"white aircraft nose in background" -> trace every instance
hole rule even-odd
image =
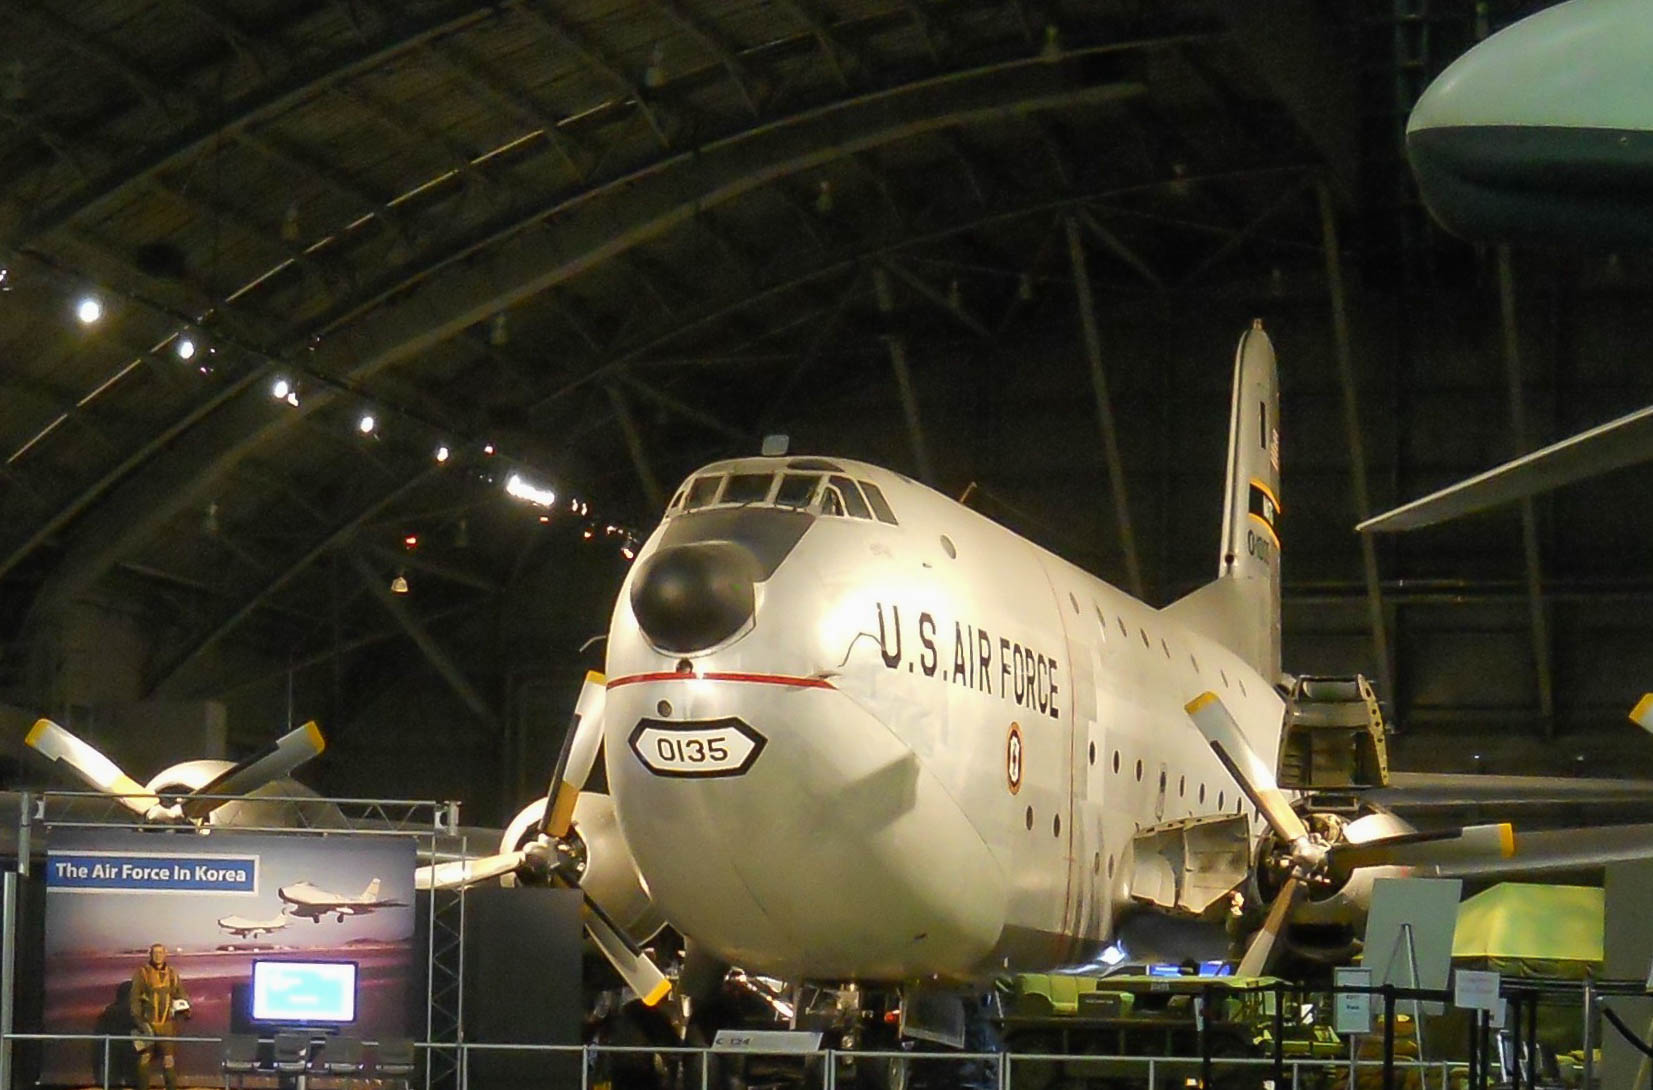
[[[1573,0],[1534,14],[1494,34],[1454,62],[1426,90],[1412,111],[1407,130],[1407,151],[1428,209],[1452,232],[1473,240],[1622,249],[1653,244],[1653,206],[1647,199],[1653,177],[1653,12],[1644,0]]]

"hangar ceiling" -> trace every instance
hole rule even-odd
[[[22,0],[0,47],[0,455],[0,700],[73,719],[108,700],[225,700],[242,745],[297,714],[320,716],[364,753],[460,724],[475,743],[431,791],[523,781],[592,652],[626,559],[683,473],[786,432],[794,448],[876,459],[958,494],[1037,541],[1159,604],[1195,586],[1211,570],[1231,345],[1253,315],[1275,334],[1285,374],[1288,639],[1294,669],[1373,674],[1421,764],[1508,770],[1608,754],[1653,769],[1615,723],[1648,677],[1644,515],[1618,501],[1625,474],[1538,503],[1529,534],[1514,513],[1363,549],[1354,519],[1653,398],[1634,356],[1649,296],[1634,258],[1476,253],[1431,228],[1409,185],[1398,136],[1410,99],[1470,41],[1538,6],[1530,3],[1353,5],[901,0],[366,2]],[[549,513],[501,495],[511,473],[559,492]],[[441,713],[395,704],[409,688],[432,693]],[[104,312],[88,325],[74,311],[90,295]]]

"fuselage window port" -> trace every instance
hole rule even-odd
[[[1096,852],[1093,858],[1093,875],[1100,874],[1101,868],[1101,856],[1099,852]]]
[[[1143,777],[1143,762],[1139,759],[1138,759],[1135,766],[1135,778],[1137,782],[1141,782]]]
[[[724,479],[720,474],[696,478],[689,486],[684,508],[690,511],[706,507],[714,501]]]
[[[947,535],[941,535],[940,542],[943,550],[950,559],[956,559],[957,553],[955,545]]]
[[[1145,648],[1151,648],[1150,640],[1144,628],[1138,630]]]
[[[1059,837],[1061,829],[1060,815],[1053,816],[1053,837]]]
[[[1114,873],[1114,857],[1110,853],[1107,863],[1107,873],[1108,877],[1112,878]]]
[[[1088,756],[1089,764],[1094,766],[1096,758],[1096,749],[1094,741],[1088,743]]]
[[[1186,778],[1185,775],[1179,775],[1179,798],[1185,797]]]
[[[1119,773],[1121,761],[1120,752],[1116,749],[1113,754],[1112,765],[1112,770],[1115,774]]]
[[[1107,631],[1105,618],[1099,606],[1093,602],[1093,606],[1099,625],[1099,633],[1105,642],[1107,638]]]
[[[858,481],[878,521],[893,525],[898,525],[898,521],[893,512],[879,488],[870,482],[864,481]]]
[[[1243,677],[1237,677],[1237,682],[1243,698],[1248,695],[1244,686]]]
[[[1229,687],[1229,680],[1227,677],[1225,670],[1220,670],[1220,674],[1223,686],[1225,687]]]
[[[1118,616],[1116,619],[1122,636],[1128,637],[1128,628],[1122,616]]]
[[[1168,644],[1164,638],[1162,638],[1161,642],[1163,653],[1168,660],[1171,656],[1169,649]]]
[[[1069,595],[1070,601],[1073,611],[1077,615],[1081,611],[1075,595],[1070,590]]]
[[[1190,661],[1194,671],[1197,675],[1200,672],[1197,660],[1193,654],[1190,654]]]
[[[1203,783],[1199,786],[1198,795],[1198,802],[1203,805],[1206,797],[1206,788]]]
[[[1224,793],[1220,791],[1217,797],[1217,807],[1218,811],[1222,811],[1225,808],[1224,803]]]
[[[1025,815],[1025,823],[1027,830],[1031,831],[1034,819],[1032,806],[1030,805],[1026,808]]]
[[[855,482],[847,477],[832,475],[828,481],[841,493],[846,511],[850,517],[871,520],[872,516],[871,511]]]

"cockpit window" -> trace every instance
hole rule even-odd
[[[724,479],[720,474],[698,478],[692,482],[689,488],[685,505],[686,510],[694,510],[706,507],[713,502]]]
[[[858,482],[878,520],[893,525],[898,525],[896,517],[879,488],[869,481]]]
[[[772,474],[737,473],[730,476],[722,495],[719,500],[719,504],[741,504],[760,503],[767,498],[773,478]]]
[[[871,519],[872,515],[855,482],[844,476],[833,475],[828,480],[841,494],[845,509],[852,518]]]
[[[828,516],[841,517],[845,516],[844,502],[838,489],[829,483],[822,491],[820,507],[821,513]]]
[[[687,488],[680,488],[673,497],[669,504],[667,509],[668,513],[673,513],[679,511],[682,507],[687,492]]]
[[[805,508],[809,506],[820,479],[819,475],[787,473],[783,476],[774,501],[778,507]]]

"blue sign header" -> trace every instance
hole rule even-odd
[[[69,892],[113,892],[257,894],[259,861],[257,855],[202,855],[182,853],[48,852],[46,867],[47,890]]]

